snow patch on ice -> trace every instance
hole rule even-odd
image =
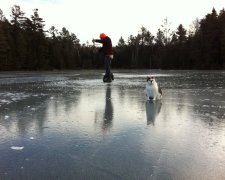
[[[42,94],[44,93],[39,94],[23,93],[24,92],[20,93],[15,93],[8,92],[4,93],[0,93],[0,105],[7,104],[11,104],[9,103],[15,102],[26,99],[30,97],[36,97],[43,96],[47,96],[47,94]]]
[[[24,146],[11,146],[11,149],[14,150],[23,150],[24,148]]]
[[[0,105],[5,104],[9,104],[13,102],[25,99],[31,96],[31,94],[19,93],[12,93],[6,92],[8,93],[0,93]]]

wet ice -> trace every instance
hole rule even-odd
[[[6,175],[10,179],[21,177],[20,179],[45,179],[57,177],[63,179],[165,179],[169,178],[174,179],[225,179],[225,158],[225,133],[225,91],[225,73],[221,71],[179,71],[135,70],[118,70],[114,72],[115,78],[114,82],[110,84],[102,82],[102,70],[91,71],[37,72],[0,73],[0,80],[0,168],[0,179],[4,179]],[[146,78],[149,74],[155,76],[163,91],[163,99],[159,102],[147,102],[143,91],[146,83]]]

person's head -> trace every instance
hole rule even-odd
[[[101,33],[100,36],[101,39],[103,39],[107,36],[103,33]]]

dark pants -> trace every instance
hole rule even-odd
[[[111,71],[110,72],[111,58],[109,56],[105,56],[105,75],[108,77],[110,77]]]

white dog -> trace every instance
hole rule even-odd
[[[162,98],[162,93],[161,89],[157,83],[154,77],[147,77],[147,83],[144,91],[146,95],[148,101],[149,100],[158,100]]]

